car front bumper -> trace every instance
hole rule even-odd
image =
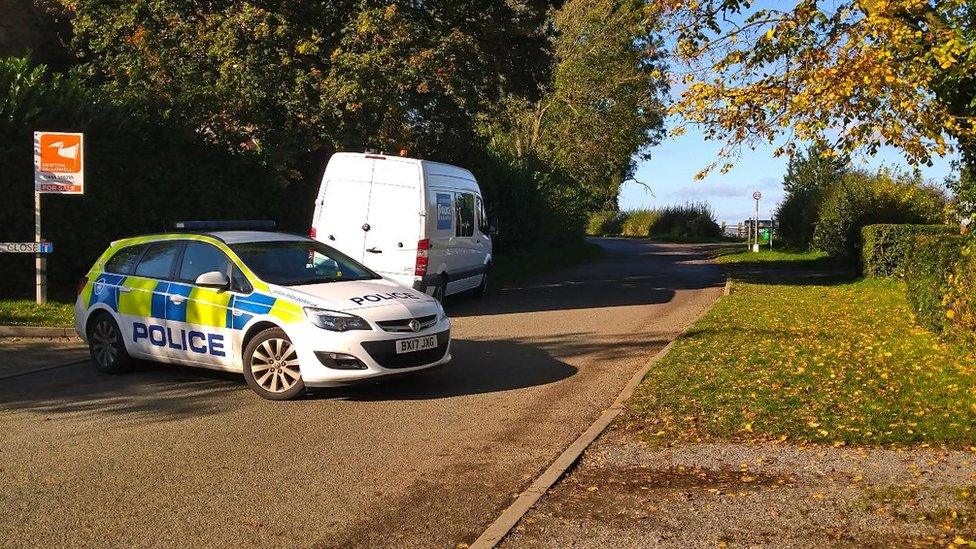
[[[337,334],[312,326],[303,326],[289,335],[296,345],[303,381],[307,387],[328,387],[352,384],[415,372],[443,365],[451,361],[450,346],[451,319],[443,319],[436,324],[420,332],[387,332],[380,329],[344,332]],[[435,349],[395,354],[396,340],[418,338],[432,335],[437,336],[438,343]],[[348,355],[356,358],[362,367],[361,369],[337,369],[326,366],[316,353]]]

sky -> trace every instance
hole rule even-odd
[[[706,201],[712,205],[718,221],[737,223],[753,216],[756,208],[751,194],[758,189],[762,194],[760,208],[761,218],[769,219],[771,210],[783,199],[782,178],[786,171],[787,160],[785,156],[775,159],[772,153],[776,146],[769,145],[745,152],[730,172],[722,175],[716,168],[705,180],[695,181],[694,175],[717,159],[720,143],[705,140],[701,131],[690,125],[685,134],[677,138],[666,137],[660,144],[651,150],[652,158],[640,164],[635,174],[637,180],[649,185],[651,192],[641,185],[633,182],[624,183],[619,193],[619,207],[623,210],[664,206],[695,201]],[[874,170],[883,165],[908,169],[908,165],[897,150],[885,147],[871,158],[852,158],[855,167]],[[953,172],[951,164],[954,157],[934,158],[932,167],[921,167],[923,178],[939,184]],[[754,4],[755,8],[783,8],[777,1],[761,0]],[[684,86],[677,82],[672,85],[671,97],[678,98]]]
[[[722,175],[716,168],[705,180],[695,181],[694,175],[715,160],[720,147],[718,142],[705,140],[701,132],[693,127],[689,127],[687,133],[677,138],[666,137],[661,144],[651,149],[652,158],[640,164],[635,175],[636,179],[649,185],[651,192],[635,182],[627,182],[622,186],[619,197],[619,205],[622,210],[656,207],[703,200],[711,204],[719,222],[736,223],[753,216],[756,207],[751,194],[757,190],[761,192],[760,212],[763,219],[770,218],[770,211],[783,199],[782,178],[786,171],[787,157],[773,158],[773,146],[761,147],[744,153],[730,172]],[[886,147],[873,157],[852,159],[854,166],[873,170],[883,165],[908,169],[908,165],[897,150]],[[924,178],[940,184],[953,171],[951,165],[952,157],[934,159],[934,166],[920,168]]]

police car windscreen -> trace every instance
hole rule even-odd
[[[230,247],[250,269],[260,278],[266,282],[274,284],[288,286],[345,281],[376,279],[380,277],[361,264],[339,252],[321,243],[309,241],[284,241],[280,242],[256,242],[235,244]]]

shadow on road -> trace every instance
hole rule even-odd
[[[673,299],[676,291],[702,289],[724,285],[722,271],[714,264],[706,263],[708,246],[672,245],[652,242],[647,240],[598,238],[590,240],[602,246],[608,255],[603,261],[584,265],[553,275],[539,277],[527,283],[500,290],[493,295],[480,299],[474,299],[464,294],[448,299],[446,306],[448,314],[453,317],[480,316],[532,312],[600,308],[667,303]]]

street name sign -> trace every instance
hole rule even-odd
[[[53,253],[53,242],[0,242],[0,253],[20,253],[43,254]]]

